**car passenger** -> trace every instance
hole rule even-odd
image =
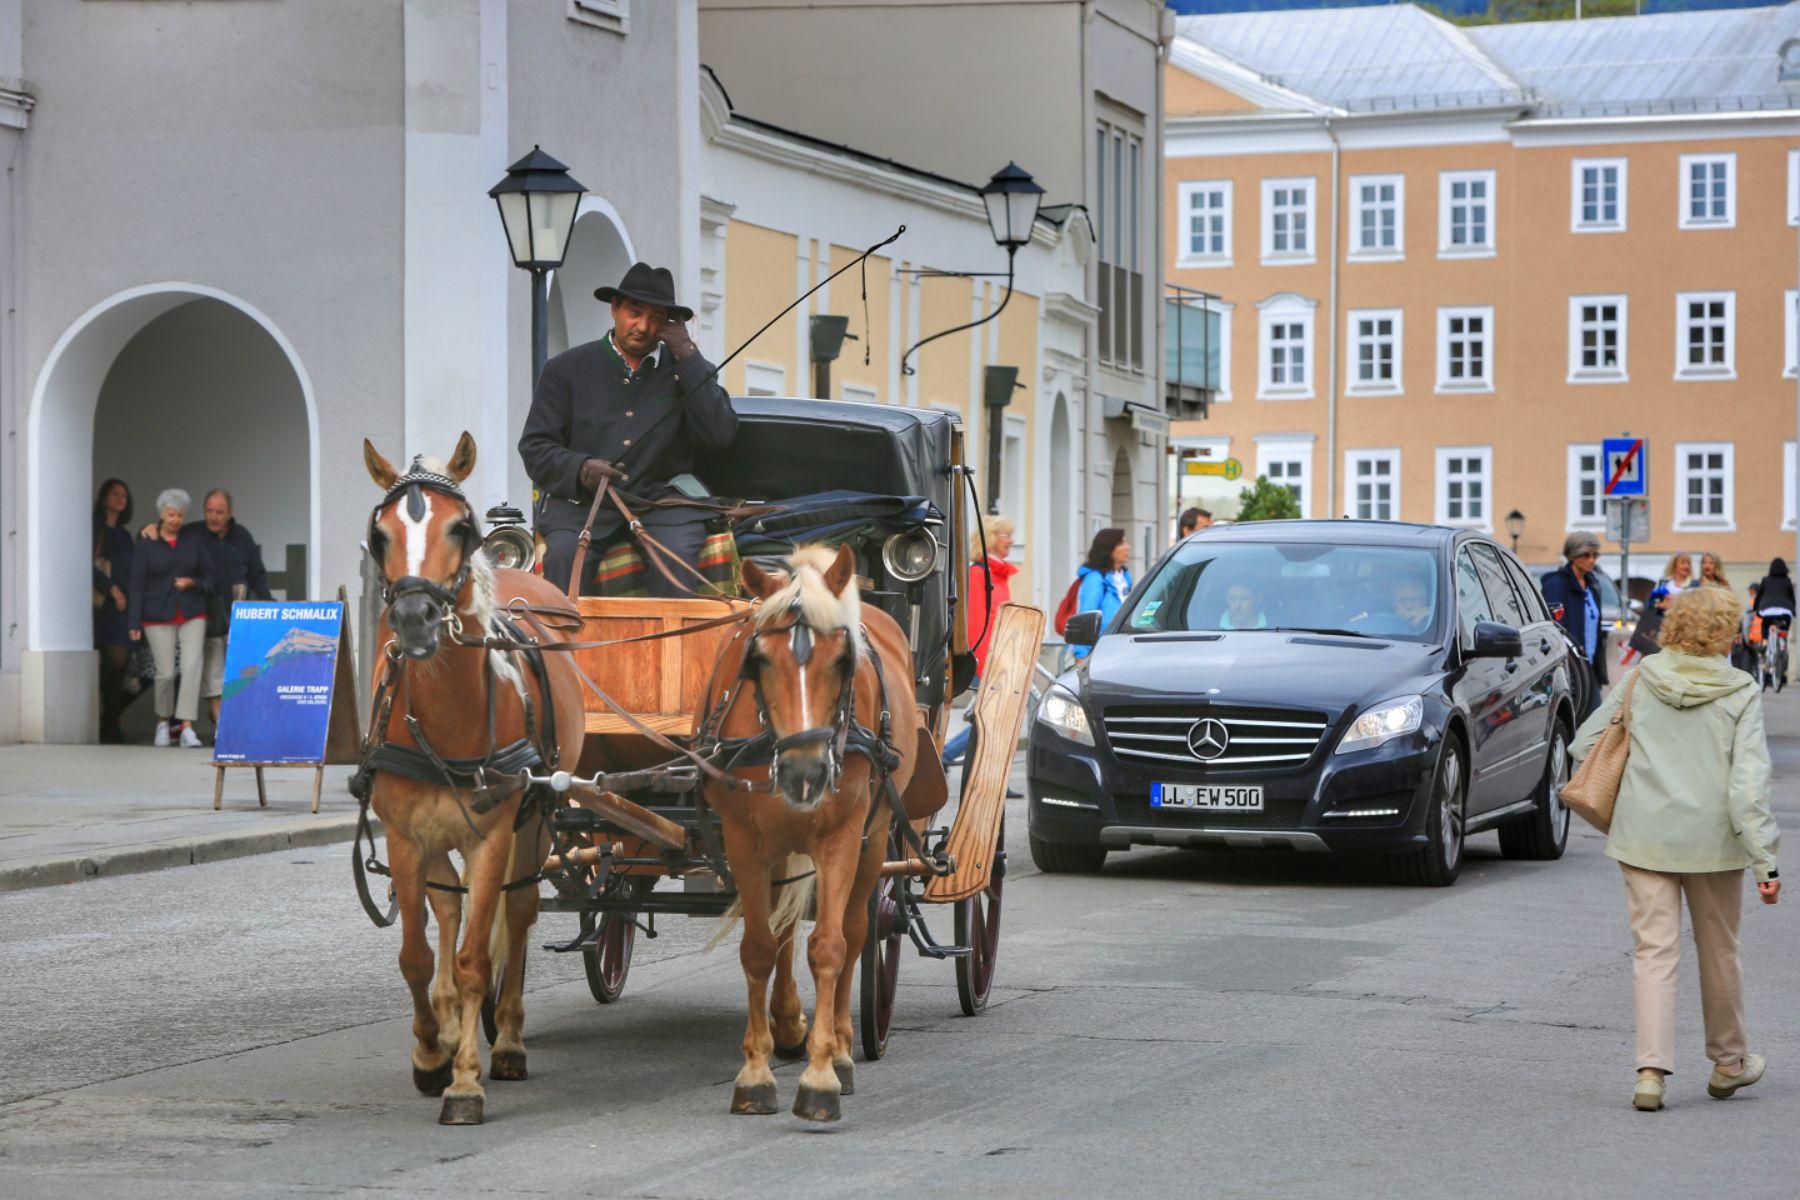
[[[1243,630],[1267,628],[1269,623],[1263,605],[1260,591],[1252,582],[1233,582],[1226,591],[1226,609],[1219,620],[1219,628],[1223,630]]]
[[[1358,626],[1360,632],[1382,633],[1386,634],[1423,633],[1431,622],[1433,611],[1429,586],[1422,578],[1409,575],[1400,578],[1394,582],[1388,598],[1389,608],[1384,612],[1362,612],[1351,618],[1351,624]]]

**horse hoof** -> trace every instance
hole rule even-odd
[[[738,1084],[734,1088],[731,1101],[731,1112],[736,1115],[772,1115],[778,1111],[777,1083],[770,1081],[751,1085]]]
[[[492,1080],[520,1081],[528,1078],[526,1055],[523,1050],[493,1050],[490,1055],[489,1076]]]
[[[791,1046],[786,1046],[776,1043],[773,1048],[773,1056],[782,1061],[797,1061],[807,1056],[807,1045],[806,1040],[803,1036],[799,1042]]]
[[[451,1060],[447,1060],[437,1068],[428,1071],[422,1069],[415,1064],[412,1069],[413,1083],[422,1094],[432,1097],[441,1096],[453,1079],[453,1068]]]
[[[792,1111],[796,1115],[806,1120],[820,1122],[833,1122],[839,1120],[841,1115],[839,1094],[810,1087],[802,1083],[799,1088]]]
[[[834,1068],[840,1084],[840,1094],[844,1096],[853,1095],[855,1091],[854,1082],[854,1069],[851,1063],[834,1063]]]
[[[439,1123],[443,1125],[478,1125],[483,1123],[483,1113],[484,1101],[482,1096],[445,1096],[439,1118]]]

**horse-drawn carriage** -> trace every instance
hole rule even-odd
[[[471,443],[440,474],[416,466],[403,476],[370,449],[370,472],[388,493],[371,518],[371,549],[388,563],[387,626],[395,633],[378,680],[365,775],[401,797],[442,784],[469,833],[439,836],[430,864],[408,863],[414,891],[401,887],[401,852],[394,852],[395,895],[419,925],[428,898],[442,928],[461,919],[446,849],[462,853],[472,915],[453,979],[444,965],[429,1003],[430,949],[411,923],[401,961],[415,1000],[414,1082],[430,1094],[445,1093],[444,1122],[480,1121],[479,1065],[464,1042],[472,978],[482,979],[494,1078],[522,1078],[523,932],[540,909],[577,916],[572,936],[547,948],[582,954],[594,999],[614,1003],[625,987],[637,936],[663,917],[744,915],[746,978],[776,976],[768,1012],[753,1002],[734,1112],[774,1112],[769,1058],[813,1054],[794,1111],[830,1120],[851,1088],[849,994],[854,969],[862,1057],[879,1059],[888,1045],[903,941],[954,966],[961,1009],[971,1016],[985,1007],[996,961],[1006,860],[1002,829],[1007,781],[1045,618],[1039,609],[1007,604],[995,613],[982,687],[970,711],[974,735],[950,822],[948,781],[938,756],[952,703],[975,675],[961,589],[975,492],[956,416],[933,410],[794,399],[739,399],[737,441],[696,465],[708,493],[731,498],[729,528],[742,564],[720,595],[682,599],[584,595],[576,617],[541,581],[482,566],[429,582],[436,549],[393,552],[390,539],[433,532],[472,545],[473,514],[457,486],[474,461]],[[440,626],[467,655],[467,679],[485,681],[487,737],[480,754],[454,758],[429,746],[405,673],[407,661],[438,655]],[[862,828],[837,828],[818,863],[757,861],[752,851],[782,822],[819,821],[842,793]],[[819,1005],[810,1039],[792,979],[793,921],[811,904],[816,871],[818,928],[809,947]],[[843,952],[862,956],[822,975],[817,940],[828,923]],[[472,939],[487,945],[492,920],[493,970],[464,971]],[[508,818],[507,870],[478,865]],[[933,904],[952,909],[952,940],[934,939],[925,915]],[[545,751],[522,770],[507,755],[533,741]],[[814,722],[806,681],[829,702]],[[584,687],[552,675],[567,663]],[[845,898],[868,894],[865,919]],[[395,820],[375,797],[395,845]],[[506,745],[501,726],[525,733]]]

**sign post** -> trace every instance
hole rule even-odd
[[[325,764],[357,761],[360,731],[342,588],[336,602],[237,601],[233,606],[226,656],[225,681],[215,753],[215,811],[222,806],[225,770],[229,767],[254,768],[260,805],[267,807],[263,768],[313,766],[312,811],[318,812]]]
[[[1648,541],[1647,470],[1648,446],[1646,439],[1627,436],[1604,439],[1602,445],[1602,494],[1608,510],[1608,536],[1621,544],[1621,602],[1628,610],[1630,601],[1629,557],[1631,541]],[[1618,517],[1617,533],[1612,527],[1615,511]]]

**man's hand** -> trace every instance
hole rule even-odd
[[[676,360],[682,360],[698,352],[697,348],[688,331],[686,322],[672,319],[664,325],[660,337]]]
[[[587,458],[580,469],[579,480],[582,487],[589,491],[597,491],[603,479],[610,479],[616,482],[628,480],[629,476],[605,460],[598,458]]]
[[[142,527],[140,531],[140,537],[146,540],[152,540],[158,537],[160,522],[150,522]]]
[[[179,591],[185,591],[191,589],[194,585],[194,580],[190,577],[182,576],[174,579],[173,584],[174,588]]]
[[[1760,898],[1767,905],[1773,905],[1778,903],[1781,885],[1779,878],[1763,882],[1758,882],[1757,887]]]
[[[126,595],[117,585],[113,585],[110,589],[111,597],[118,610],[122,612],[126,611],[128,607],[128,601]]]

